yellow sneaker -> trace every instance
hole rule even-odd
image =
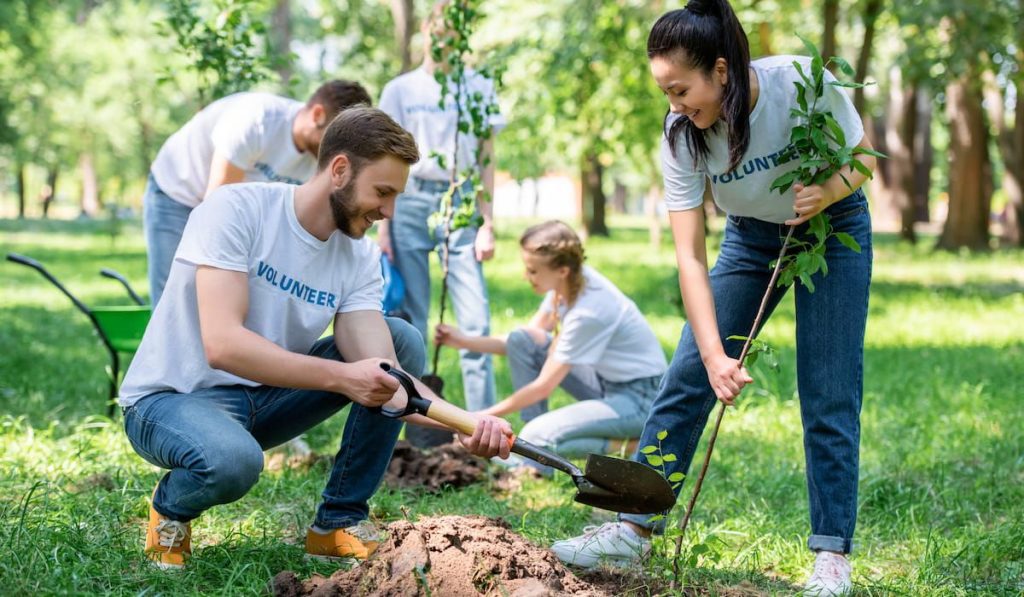
[[[191,555],[191,546],[190,542],[191,534],[190,523],[171,520],[158,513],[151,505],[145,545],[145,553],[155,566],[164,569],[179,569],[184,567],[186,561]]]
[[[352,559],[365,560],[376,550],[381,540],[380,532],[370,521],[362,521],[358,524],[345,528],[333,529],[326,533],[317,532],[311,526],[307,531],[305,547],[307,556],[312,558],[329,560]]]

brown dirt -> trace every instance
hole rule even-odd
[[[461,488],[486,479],[486,461],[471,454],[459,444],[454,442],[427,450],[421,450],[403,440],[398,442],[384,480],[388,486],[398,488],[421,488],[434,493],[444,487]]]
[[[577,577],[559,562],[550,551],[529,543],[511,530],[504,521],[483,517],[442,516],[422,519],[414,524],[407,521],[393,522],[388,528],[389,537],[371,558],[356,568],[338,571],[328,578],[317,576],[303,582],[290,571],[281,572],[272,580],[271,587],[275,596],[296,597],[302,595],[330,596],[349,595],[370,595],[390,597],[433,595],[448,597],[508,596],[517,597],[551,597],[572,595],[584,597],[603,597],[610,595]]]

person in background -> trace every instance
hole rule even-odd
[[[370,96],[358,82],[334,80],[320,86],[305,103],[268,93],[252,92],[234,94],[210,103],[165,141],[151,167],[143,199],[143,219],[147,251],[151,304],[156,307],[162,295],[179,242],[190,214],[210,192],[224,184],[261,181],[302,184],[316,172],[317,155],[324,129],[340,111],[353,106],[371,104]]]
[[[430,51],[432,30],[444,34],[443,8],[445,1],[436,4],[423,25],[424,60],[421,66],[390,81],[382,90],[379,106],[414,136],[424,159],[411,168],[411,177],[393,220],[379,224],[378,241],[384,255],[391,259],[405,281],[406,295],[401,309],[426,338],[431,296],[429,269],[430,253],[439,253],[445,231],[439,226],[433,230],[428,224],[430,215],[439,210],[441,198],[450,186],[450,168],[455,163],[459,172],[475,164],[476,150],[481,143],[483,156],[493,155],[493,138],[482,141],[471,134],[458,133],[458,156],[455,151],[458,122],[455,100],[449,96],[443,109],[439,107],[441,87],[434,77],[437,71],[445,72],[446,64],[433,62]],[[490,327],[488,294],[481,264],[493,257],[495,248],[494,226],[491,201],[477,201],[482,226],[457,229],[448,236],[448,288],[458,325],[471,335],[488,335]],[[460,350],[460,357],[465,400],[468,410],[479,410],[494,404],[495,388],[491,355],[470,350]],[[466,94],[479,93],[485,98],[494,98],[493,82],[468,69],[465,80]],[[493,196],[494,165],[482,169],[482,183],[488,196]],[[505,126],[505,121],[499,112],[488,116],[494,134]],[[435,158],[435,154],[442,154],[446,168]]]
[[[500,417],[520,410],[526,423],[519,435],[523,439],[567,457],[583,457],[590,453],[605,454],[620,451],[640,434],[668,363],[658,340],[634,302],[598,271],[584,264],[584,247],[573,229],[561,221],[549,221],[528,228],[521,237],[520,246],[526,281],[544,298],[530,322],[503,338],[467,335],[452,326],[438,325],[434,339],[437,343],[478,352],[507,355],[514,392],[504,400],[479,412]],[[579,401],[547,413],[546,398],[559,385]],[[529,465],[548,475],[550,468],[514,455],[506,461],[509,465]]]

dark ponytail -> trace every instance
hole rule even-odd
[[[750,85],[748,73],[750,58],[747,36],[727,0],[690,0],[684,8],[671,11],[660,17],[649,34],[647,50],[648,58],[663,57],[674,60],[687,67],[699,71],[709,78],[718,57],[726,61],[728,72],[727,82],[723,95],[721,120],[725,121],[728,134],[730,171],[738,166],[749,144],[749,119]],[[670,111],[665,118],[665,132],[674,157],[679,133],[683,133],[696,162],[706,160],[709,152],[705,131],[698,128],[685,116],[679,117],[669,126]]]

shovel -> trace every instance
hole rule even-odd
[[[647,514],[668,511],[674,504],[676,498],[669,484],[656,470],[640,463],[596,454],[588,455],[584,471],[566,459],[552,452],[513,436],[509,439],[511,451],[520,455],[568,474],[572,477],[577,489],[574,501],[598,508],[623,513]],[[382,363],[382,368],[399,381],[408,394],[408,402],[403,410],[380,409],[380,413],[389,417],[398,418],[413,414],[420,414],[471,436],[478,421],[474,415],[447,402],[427,400],[421,396],[407,374]]]

